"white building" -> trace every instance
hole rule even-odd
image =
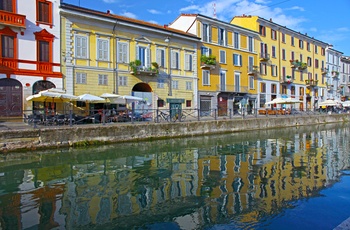
[[[21,116],[25,110],[32,110],[35,105],[36,108],[55,107],[47,102],[27,102],[26,97],[48,88],[62,88],[62,75],[60,71],[60,23],[59,10],[60,0],[2,0],[0,3],[0,56],[0,117],[14,117]]]
[[[328,46],[326,49],[326,64],[328,72],[326,76],[326,86],[327,88],[326,99],[330,99],[339,100],[339,102],[341,98],[340,91],[340,69],[340,60],[342,56],[343,53],[332,48],[332,46]]]
[[[340,62],[341,67],[340,72],[340,95],[341,93],[342,100],[350,100],[350,56],[342,56]]]

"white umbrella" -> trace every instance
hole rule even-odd
[[[322,102],[318,103],[318,105],[319,107],[324,106],[335,106],[339,105],[339,103],[333,100],[329,99],[327,100],[326,100]]]
[[[343,103],[342,101],[342,106],[345,107],[350,107],[350,101],[344,101]]]
[[[284,104],[285,102],[286,101],[282,98],[276,98],[272,100],[273,101],[267,102],[265,104],[265,105],[280,104]]]
[[[129,95],[124,95],[117,98],[112,98],[114,99],[110,98],[111,102],[118,104],[126,104],[138,101],[144,101],[144,99],[142,98]]]
[[[27,97],[26,100],[29,101],[46,102],[46,101],[55,103],[60,102],[67,102],[78,99],[78,97],[73,95],[64,93],[64,91],[53,90],[51,89],[49,90],[40,91],[39,93]]]
[[[105,101],[105,99],[101,97],[90,94],[82,94],[84,95],[79,95],[77,101],[82,101],[92,103],[104,103]]]
[[[295,98],[284,98],[285,104],[290,104],[301,103],[300,100],[299,100]]]
[[[107,99],[112,103],[118,104],[118,101],[115,101],[122,97],[123,96],[115,94],[109,93],[105,93],[101,95],[100,96],[100,97],[105,98],[107,101]]]

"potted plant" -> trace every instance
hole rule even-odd
[[[200,59],[202,64],[209,65],[216,65],[216,57],[213,55],[205,56],[207,55],[202,55]]]
[[[137,73],[139,66],[141,66],[141,62],[140,60],[137,60],[133,61],[129,63],[129,67],[131,68],[131,72],[133,73]]]

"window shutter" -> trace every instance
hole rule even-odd
[[[156,52],[156,61],[160,67],[162,63],[161,61],[162,57],[161,58],[162,54],[161,56],[162,53],[160,49],[157,49]]]
[[[151,65],[151,54],[150,49],[148,46],[146,49],[146,61],[145,65],[146,67],[150,67]]]
[[[240,63],[240,66],[242,66],[242,55],[239,55],[240,61],[239,59]]]
[[[81,37],[81,54],[80,52],[81,57],[82,57],[86,58],[87,56],[87,38],[85,37]]]
[[[136,60],[140,60],[139,53],[139,47],[140,46],[136,45]]]
[[[210,24],[209,29],[209,41],[207,41],[211,43],[212,41],[212,27]]]

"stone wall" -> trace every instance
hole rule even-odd
[[[221,120],[166,123],[150,123],[146,122],[131,124],[132,123],[119,124],[109,123],[104,125],[100,124],[88,125],[78,125],[71,127],[64,126],[62,127],[47,127],[35,129],[0,131],[0,153],[5,153],[9,151],[28,150],[47,148],[55,148],[77,146],[83,146],[112,143],[120,142],[133,141],[190,136],[214,134],[234,132],[240,132],[250,130],[256,130],[277,128],[281,128],[285,129],[289,127],[345,122],[349,122],[350,118],[350,114],[335,114],[331,115],[293,116],[265,117],[242,119]]]

